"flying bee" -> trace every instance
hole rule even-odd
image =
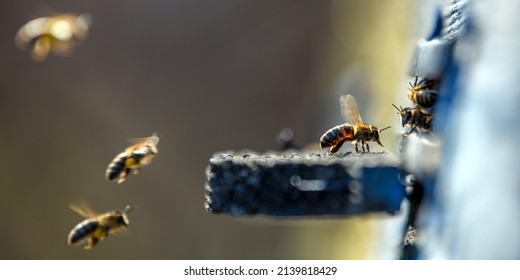
[[[68,236],[68,245],[75,245],[86,242],[85,249],[92,249],[97,244],[99,240],[105,240],[110,234],[114,234],[127,228],[129,224],[129,220],[127,215],[133,208],[127,205],[123,211],[115,210],[100,214],[96,214],[90,210],[71,205],[70,208],[86,219],[85,220],[76,225],[70,232]]]
[[[331,147],[329,153],[330,154],[336,153],[338,151],[345,141],[352,142],[355,146],[356,153],[359,153],[358,142],[361,142],[361,146],[364,153],[366,145],[366,151],[370,152],[368,142],[371,140],[377,143],[381,146],[383,146],[380,140],[380,133],[386,129],[390,128],[390,126],[380,130],[376,126],[365,124],[362,120],[358,106],[353,96],[349,95],[340,96],[340,101],[342,112],[346,121],[346,123],[336,126],[330,129],[323,134],[320,139],[320,147],[323,148]]]
[[[407,107],[402,109],[402,107],[398,108],[395,104],[392,104],[394,108],[396,108],[401,117],[402,126],[410,125],[411,129],[405,133],[405,136],[409,135],[416,129],[423,131],[429,131],[431,127],[431,123],[433,119],[433,116],[423,109],[419,107],[416,107],[412,109]]]
[[[435,83],[437,81],[428,81],[424,79],[420,81],[418,76],[415,76],[414,84],[410,83],[408,98],[411,102],[420,106],[424,108],[430,108],[434,106],[437,102],[438,94],[436,90],[432,90],[431,88]]]
[[[76,43],[83,40],[87,37],[89,28],[91,23],[91,17],[87,14],[78,15],[68,14],[62,14],[51,17],[44,17],[35,19],[30,21],[21,27],[17,33],[15,39],[15,43],[21,48],[25,48],[29,47],[31,50],[31,55],[34,60],[40,62],[45,60],[50,52],[61,55],[65,55],[69,54]]]
[[[146,138],[133,139],[134,144],[127,148],[113,159],[106,170],[105,175],[106,179],[112,181],[117,179],[117,183],[120,184],[124,182],[132,170],[134,174],[138,174],[142,166],[150,164],[153,157],[157,155],[158,151],[157,146],[160,138],[154,135]]]

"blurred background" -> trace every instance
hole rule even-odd
[[[292,127],[298,144],[317,143],[322,132],[342,122],[338,96],[349,92],[358,99],[364,121],[380,127],[391,125],[397,129],[383,133],[384,148],[371,145],[376,150],[394,151],[400,125],[391,103],[405,104],[409,62],[415,43],[428,29],[413,28],[415,0],[365,1],[236,0],[214,1],[138,1],[132,0],[103,2],[81,1],[10,1],[3,1],[0,11],[0,111],[2,156],[0,160],[0,238],[3,242],[0,258],[5,259],[358,259],[383,257],[374,250],[385,247],[377,242],[382,222],[396,218],[375,216],[351,218],[282,220],[265,217],[234,217],[206,214],[204,207],[205,169],[211,156],[217,151],[249,149],[260,152],[276,149],[275,138],[283,127]],[[33,19],[62,13],[91,14],[92,20],[89,36],[66,57],[51,55],[43,62],[32,61],[29,50],[18,49],[13,41],[20,26]],[[85,200],[94,210],[103,211],[122,208],[129,203],[137,208],[130,215],[131,224],[127,232],[109,238],[90,251],[68,246],[66,240],[68,233],[83,218],[67,208],[69,204]],[[104,179],[104,171],[114,156],[124,150],[127,138],[144,137],[153,133],[160,135],[159,156],[137,176],[131,175],[122,186]],[[353,149],[347,144],[344,151]]]

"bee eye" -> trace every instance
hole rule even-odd
[[[409,111],[407,111],[404,116],[403,118],[406,120],[409,120],[411,117],[411,112]]]
[[[127,222],[123,215],[119,214],[118,216],[117,214],[117,221],[118,223],[123,225],[127,225]]]

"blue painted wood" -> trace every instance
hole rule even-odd
[[[243,155],[219,154],[211,158],[207,169],[206,200],[206,210],[212,213],[224,213],[232,215],[254,215],[259,214],[288,217],[303,216],[349,216],[377,212],[381,212],[393,214],[399,211],[405,195],[404,187],[400,181],[399,163],[395,155],[388,153],[380,153],[357,155],[352,154],[328,156],[321,154],[300,153],[280,155]]]

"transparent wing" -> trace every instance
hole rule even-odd
[[[144,144],[151,144],[151,145],[156,147],[158,145],[159,141],[160,140],[158,136],[154,135],[151,135],[153,136],[142,138],[131,138],[126,140],[132,145],[125,149],[126,154],[127,153],[130,153],[135,149],[140,146]]]
[[[84,203],[80,203],[82,204],[73,204],[69,205],[69,208],[80,215],[81,216],[88,219],[89,218],[91,218],[96,216],[99,215]]]
[[[149,143],[155,146],[158,145],[159,141],[160,140],[158,136],[154,135],[153,135],[149,137],[139,138],[133,138],[127,139],[128,142],[133,145],[141,144],[145,143]]]
[[[340,99],[341,109],[346,121],[350,124],[354,124],[363,123],[359,110],[357,103],[352,95],[344,95],[340,97]]]

